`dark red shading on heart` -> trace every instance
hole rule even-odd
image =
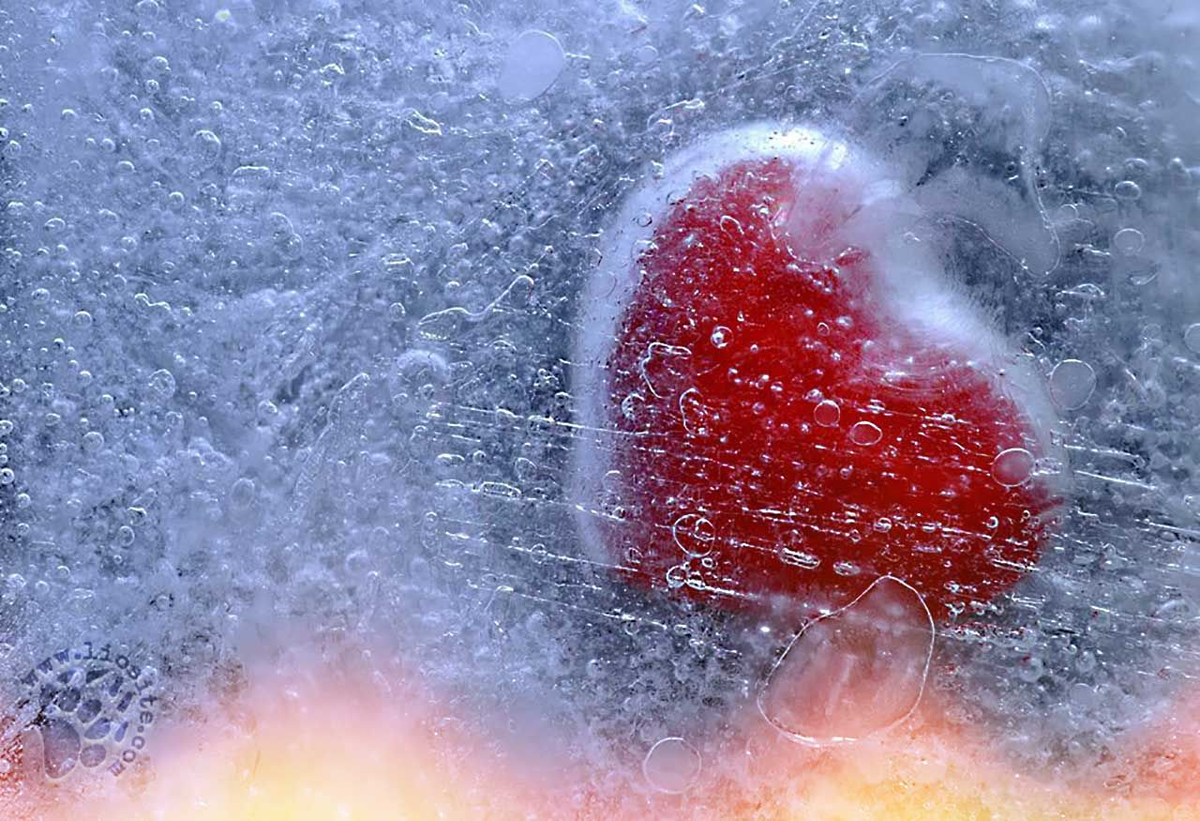
[[[1038,451],[1031,422],[1006,391],[993,365],[977,362],[936,333],[898,318],[881,286],[880,261],[865,250],[846,247],[829,259],[803,259],[786,225],[833,236],[838,193],[818,187],[796,191],[794,166],[782,158],[745,160],[696,182],[655,227],[651,248],[640,257],[636,290],[618,318],[616,342],[608,359],[607,425],[618,433],[611,439],[609,468],[624,512],[601,531],[611,556],[643,583],[740,609],[779,594],[818,608],[842,606],[882,574],[901,578],[921,593],[936,619],[971,601],[986,601],[1015,584],[1037,561],[1056,499],[1030,470]],[[996,456],[1013,447],[1017,450],[995,465]]]

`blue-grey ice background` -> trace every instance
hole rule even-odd
[[[574,388],[584,376],[569,358],[580,294],[617,205],[670,152],[705,133],[753,120],[831,124],[895,162],[922,170],[948,266],[1032,361],[1059,401],[1071,499],[1067,520],[1037,572],[1012,595],[939,630],[930,686],[959,694],[956,722],[985,728],[1014,767],[1067,780],[1098,769],[1117,787],[1129,776],[1109,749],[1200,669],[1200,438],[1200,7],[1190,0],[916,0],[500,3],[351,0],[5,0],[0,12],[0,677],[16,697],[23,672],[56,650],[101,638],[156,670],[166,718],[204,722],[206,706],[246,685],[249,658],[290,644],[330,658],[400,657],[461,694],[481,739],[553,737],[602,779],[625,779],[633,792],[651,789],[642,760],[663,738],[714,738],[748,698],[778,642],[707,611],[621,588],[580,546],[568,485]]]

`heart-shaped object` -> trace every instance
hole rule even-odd
[[[751,126],[711,137],[669,162],[659,177],[630,197],[588,287],[576,357],[583,374],[578,387],[582,428],[573,469],[583,537],[597,557],[640,583],[737,609],[781,599],[813,613],[843,606],[885,574],[912,585],[938,619],[1010,588],[1037,562],[1057,498],[1039,462],[1052,454],[1048,431],[1054,417],[1040,382],[962,293],[943,276],[939,259],[920,238],[921,215],[909,195],[874,161],[815,129]]]

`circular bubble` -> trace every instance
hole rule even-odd
[[[814,410],[814,419],[817,424],[824,427],[832,427],[838,424],[840,417],[840,409],[837,403],[830,400],[824,400],[818,404]]]
[[[1050,394],[1055,403],[1065,410],[1073,410],[1082,407],[1090,398],[1095,390],[1097,379],[1094,369],[1087,363],[1077,359],[1066,359],[1056,365],[1050,373]]]
[[[169,370],[163,369],[159,369],[151,374],[149,381],[149,386],[152,392],[162,400],[167,400],[171,398],[175,395],[177,388],[177,384],[173,375]]]
[[[1017,447],[1007,449],[998,454],[991,465],[991,475],[998,483],[1006,487],[1014,487],[1022,485],[1031,477],[1035,461],[1033,456],[1027,449]]]
[[[1140,230],[1133,228],[1123,228],[1114,235],[1112,242],[1112,246],[1115,251],[1123,255],[1132,255],[1138,253],[1143,247],[1146,239]]]
[[[1184,343],[1191,353],[1200,354],[1200,323],[1195,323],[1188,326],[1184,331],[1183,337]]]
[[[882,438],[882,430],[872,422],[861,421],[854,424],[849,431],[849,437],[852,442],[857,445],[867,447],[878,443]]]
[[[212,164],[219,158],[222,148],[222,143],[220,139],[212,130],[202,129],[195,132],[192,139],[192,148],[196,161],[201,164]]]
[[[688,513],[678,518],[672,525],[672,535],[677,545],[690,556],[701,557],[708,555],[712,551],[715,540],[715,530],[713,524],[708,518],[696,513]]]
[[[686,739],[678,737],[667,737],[660,740],[653,745],[643,762],[643,773],[648,783],[655,789],[661,792],[676,794],[686,792],[692,785],[701,771],[701,755]]]
[[[504,98],[511,101],[528,101],[540,96],[554,84],[566,64],[565,55],[561,45],[554,36],[544,31],[530,30],[521,34],[511,43],[498,83],[499,89]]]
[[[1141,198],[1141,190],[1137,183],[1130,180],[1124,180],[1114,185],[1114,194],[1121,199],[1131,201]]]

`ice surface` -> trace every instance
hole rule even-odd
[[[1200,259],[1200,16],[1192,3],[1167,0],[835,2],[379,3],[366,0],[74,0],[0,6],[0,807],[60,806],[169,783],[169,762],[191,729],[242,735],[279,712],[249,698],[265,689],[288,705],[319,665],[356,673],[401,710],[410,677],[435,692],[432,725],[463,762],[481,748],[525,762],[534,782],[563,792],[539,817],[720,817],[727,806],[820,812],[799,771],[830,783],[839,761],[869,781],[867,745],[845,759],[792,740],[881,739],[926,762],[904,783],[939,780],[951,762],[975,755],[1019,783],[1076,789],[1136,818],[1147,796],[1182,815],[1196,805],[1184,753],[1200,643],[1199,449]],[[740,614],[624,582],[630,567],[590,545],[579,516],[612,516],[613,476],[574,476],[580,440],[603,444],[582,390],[604,367],[577,354],[595,315],[615,312],[622,283],[596,277],[632,261],[610,259],[628,204],[712,135],[760,122],[817,126],[870,153],[919,214],[902,234],[1020,359],[1049,398],[1051,457],[999,453],[993,473],[1006,486],[1047,474],[1062,483],[1067,505],[1041,560],[1014,591],[937,623],[926,675],[912,633],[857,614],[873,597],[817,621]],[[644,363],[652,390],[678,392],[689,425],[700,431],[710,412],[660,349]],[[120,729],[131,707],[105,685],[121,657],[153,709],[145,734]],[[814,700],[761,719],[758,695],[786,675]],[[712,521],[681,517],[672,532],[687,556],[706,557]],[[883,703],[851,685],[859,669],[896,680]],[[914,740],[936,729],[960,741],[942,758]],[[779,562],[803,573],[810,555],[781,545]],[[816,404],[814,424],[838,423],[846,409]],[[910,300],[913,322],[940,303]],[[877,432],[855,425],[855,443],[868,448]],[[137,752],[119,778],[110,769],[127,752]],[[784,773],[785,755],[814,756]],[[76,696],[70,676],[94,676]],[[713,329],[714,346],[737,330]]]

